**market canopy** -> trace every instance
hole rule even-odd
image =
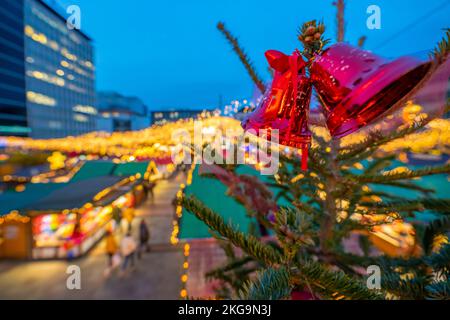
[[[124,177],[108,176],[102,176],[75,182],[71,182],[49,194],[36,202],[32,203],[23,209],[29,211],[61,211],[67,209],[80,208],[90,201],[100,192],[122,180]]]
[[[130,176],[134,175],[139,174],[142,176],[146,173],[149,166],[149,162],[128,162],[126,163],[121,163],[117,164],[113,170],[112,174],[116,176]]]
[[[76,174],[72,177],[71,182],[75,182],[96,177],[107,176],[112,174],[116,166],[116,164],[110,161],[105,161],[99,160],[101,161],[89,161],[85,162]]]
[[[113,176],[133,176],[139,173],[142,177],[146,173],[149,166],[149,161],[140,162],[115,163],[111,161],[98,160],[96,161],[89,161],[85,162],[71,180],[71,182],[75,182],[90,178],[106,176],[110,175]]]
[[[67,209],[78,208],[89,202],[101,191],[112,186],[126,177],[133,176],[140,173],[143,177],[149,166],[149,161],[141,162],[115,163],[111,161],[101,161],[89,161],[85,162],[74,176],[69,183],[27,183],[24,192],[8,191],[0,194],[0,216],[5,215],[15,210],[20,211],[55,211]],[[100,205],[106,205],[132,189],[132,187],[141,181],[141,180],[130,181],[116,189],[112,190],[103,198],[97,203]]]
[[[15,210],[19,211],[25,207],[42,198],[48,195],[52,192],[67,185],[67,183],[41,183],[37,184],[27,184],[26,188],[23,192],[9,191],[0,194],[0,216],[5,215]]]

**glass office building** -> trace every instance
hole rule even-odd
[[[95,117],[97,112],[95,106],[95,70],[93,62],[93,50],[91,39],[78,30],[71,30],[67,27],[65,18],[60,15],[51,7],[41,0],[25,0],[24,26],[25,38],[25,47],[26,90],[28,118],[28,123],[31,128],[31,136],[39,138],[61,137],[69,135],[76,135],[95,130]]]
[[[23,1],[11,0],[2,0],[0,7],[0,135],[14,135],[25,136],[30,133],[30,128],[28,127],[26,101],[25,78],[24,46],[24,35],[23,31],[24,21],[24,5]]]
[[[0,59],[0,90],[9,90],[8,92],[0,91],[0,126],[9,127],[10,132],[18,131],[21,127],[30,136],[36,138],[50,138],[77,135],[95,130],[97,111],[95,107],[95,69],[93,61],[93,48],[91,39],[79,30],[71,30],[67,27],[65,18],[43,0],[3,0],[0,9],[0,45],[6,44],[9,61],[4,65]],[[2,16],[8,17],[5,21]],[[13,39],[4,39],[8,36]]]

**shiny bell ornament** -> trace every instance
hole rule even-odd
[[[333,137],[338,138],[345,136],[376,120],[415,88],[428,72],[431,66],[431,62],[423,62],[411,57],[402,57],[391,62],[373,54],[343,43],[332,45],[322,53],[316,56],[310,68],[311,80],[322,103],[328,129]]]
[[[269,50],[265,54],[269,64],[275,71],[273,81],[271,87],[266,92],[256,110],[243,120],[242,125],[245,130],[254,130],[258,133],[261,130],[267,130],[267,139],[270,140],[274,130],[278,130],[279,140],[280,144],[302,149],[302,169],[306,171],[307,165],[307,156],[308,150],[311,140],[311,134],[308,128],[308,116],[311,97],[312,87],[310,80],[305,76],[305,63],[298,51],[289,56],[275,50]]]

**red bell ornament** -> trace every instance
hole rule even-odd
[[[321,54],[316,56],[310,68],[312,82],[323,105],[328,129],[333,137],[339,138],[347,135],[376,120],[415,88],[427,73],[431,66],[431,62],[423,62],[411,57],[403,57],[390,62],[367,51],[362,50],[343,43],[339,43],[330,47]]]
[[[243,120],[242,125],[245,130],[254,130],[258,133],[261,130],[267,130],[267,140],[273,134],[273,130],[278,130],[280,144],[302,149],[302,169],[306,171],[307,165],[307,156],[308,150],[311,140],[311,136],[308,126],[308,117],[312,88],[311,82],[305,75],[305,64],[299,52],[294,52],[290,57],[276,50],[269,50],[265,54],[269,64],[275,70],[273,81],[271,87],[266,92],[256,110]]]

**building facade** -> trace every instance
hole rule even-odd
[[[0,7],[0,135],[10,135],[27,136],[30,132],[30,128],[28,127],[26,101],[25,76],[25,63],[24,58],[25,54],[24,43],[24,35],[23,31],[24,25],[24,5],[23,1],[11,0],[2,0]]]
[[[12,71],[0,64],[0,90],[10,90],[8,95],[0,91],[0,101],[2,108],[0,112],[0,122],[12,135],[16,131],[20,135],[26,135],[36,138],[51,138],[82,134],[96,129],[95,70],[93,61],[94,51],[91,39],[78,29],[71,30],[67,27],[65,18],[43,0],[6,0],[7,8],[2,4],[0,11],[0,15],[7,16],[8,20],[0,19],[0,45],[5,46],[14,57],[10,57],[9,67]],[[8,36],[17,38],[18,44],[14,45],[14,38],[4,39]],[[6,22],[8,28],[2,27],[2,22]],[[9,84],[15,88],[5,87],[5,82]],[[10,77],[14,77],[14,81],[10,82]],[[1,131],[0,134],[9,134]]]
[[[213,111],[211,110],[199,110],[179,109],[172,109],[174,110],[152,111],[151,114],[151,123],[156,125],[160,125],[164,124],[168,122],[173,122],[182,119],[197,118],[197,116],[201,114],[205,111]]]
[[[115,92],[99,92],[97,95],[97,105],[99,114],[97,120],[97,131],[114,132],[133,131],[147,128],[150,124],[150,118],[147,107],[138,97],[128,97]]]
[[[42,138],[61,137],[80,134],[95,130],[96,126],[95,120],[97,112],[95,98],[95,69],[93,61],[94,52],[91,39],[78,30],[70,30],[66,24],[66,19],[41,0],[25,0],[25,28],[25,54],[27,114],[32,137]]]

